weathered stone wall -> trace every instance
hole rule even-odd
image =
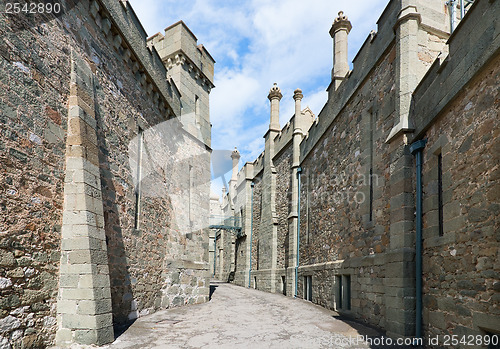
[[[69,1],[64,5],[74,8],[62,17],[31,25],[26,17],[13,17],[0,14],[0,65],[0,101],[0,183],[2,194],[0,204],[0,294],[0,344],[16,347],[44,347],[53,343],[56,329],[56,312],[79,312],[79,308],[56,310],[60,253],[68,115],[68,102],[70,95],[70,50],[90,67],[95,99],[95,124],[107,250],[107,261],[111,286],[113,322],[119,324],[164,307],[208,301],[208,256],[207,223],[200,217],[194,217],[195,212],[208,212],[209,154],[204,144],[178,129],[179,142],[157,143],[177,128],[175,121],[168,121],[180,108],[173,95],[163,95],[169,82],[156,80],[158,76],[165,77],[165,70],[158,55],[142,55],[147,48],[140,28],[118,16],[130,16],[130,11],[117,3],[109,7],[103,3],[96,11],[87,0],[76,3]],[[143,135],[142,152],[147,151],[149,155],[142,155],[141,174],[137,172],[139,127]],[[124,37],[109,32],[111,25],[123,25],[123,21],[132,27],[121,26]],[[182,166],[172,167],[175,156],[188,160]],[[146,80],[137,70],[141,64],[149,74]],[[189,210],[177,205],[178,200],[190,202]],[[192,182],[187,182],[185,174],[191,172]]]
[[[260,241],[261,235],[261,224],[262,198],[262,185],[261,176],[258,176],[254,182],[255,184],[254,188],[253,201],[253,239],[251,249],[251,268],[252,272],[251,276],[252,278],[251,283],[252,287],[255,287],[254,279],[258,273],[260,265],[261,252],[260,247],[263,241]]]
[[[462,335],[481,335],[498,332],[499,256],[498,241],[499,217],[498,158],[499,62],[500,33],[495,16],[500,6],[498,1],[477,0],[452,35],[448,34],[449,20],[444,1],[390,1],[378,23],[378,33],[371,33],[354,59],[353,68],[341,83],[332,83],[328,88],[329,100],[300,145],[301,188],[300,193],[300,261],[297,294],[306,299],[306,279],[311,281],[311,301],[385,330],[388,337],[414,337],[417,327],[416,225],[416,166],[411,144],[420,139],[428,140],[423,152],[423,267],[423,313],[424,337],[447,334]],[[294,265],[288,265],[281,247],[295,218],[288,194],[292,191],[290,156],[296,154],[285,147],[292,128],[286,125],[271,144],[267,138],[265,152],[255,160],[253,226],[252,284],[256,276],[258,289],[280,293],[281,276],[286,276],[287,295],[295,294]],[[438,156],[442,157],[442,179],[443,235],[439,236],[439,209]],[[272,227],[276,225],[277,235],[274,247]],[[265,264],[261,263],[263,242],[265,246]],[[269,157],[274,150],[278,155]]]
[[[0,339],[2,346],[12,345],[30,347],[44,347],[52,342],[56,328],[56,311],[55,304],[57,293],[60,252],[60,237],[62,221],[65,154],[65,140],[67,125],[67,106],[69,91],[70,68],[69,45],[71,38],[63,34],[62,23],[53,21],[41,26],[38,31],[20,18],[9,17],[0,13],[0,30],[2,38],[0,45],[1,65],[0,118],[1,122],[0,161],[1,210],[0,227],[0,288],[1,295],[0,320],[2,331]]]
[[[235,243],[235,264],[234,283],[241,286],[249,286],[245,281],[248,274],[247,263],[247,257],[248,252],[247,243],[251,237],[245,235],[237,239]]]
[[[280,154],[275,158],[274,162],[276,169],[276,211],[278,218],[277,254],[277,268],[280,269],[286,268],[290,266],[288,259],[289,253],[289,238],[288,217],[291,210],[291,184],[292,148],[291,142],[287,147],[282,150]]]
[[[222,230],[221,235],[223,236],[222,241],[221,247],[222,251],[221,252],[223,255],[223,259],[224,263],[221,264],[222,267],[219,274],[219,279],[226,282],[229,281],[234,264],[234,246],[232,232],[224,230]]]
[[[434,336],[445,331],[458,335],[481,334],[477,327],[488,331],[490,321],[498,321],[500,313],[496,305],[500,300],[498,291],[500,274],[498,239],[499,221],[499,156],[498,141],[500,98],[497,86],[500,79],[500,58],[496,58],[463,91],[458,98],[425,133],[427,142],[424,154],[423,176],[424,196],[424,303],[425,307],[424,320],[429,334]],[[437,158],[440,153],[442,157],[443,235],[439,237],[438,190],[438,173]]]
[[[301,195],[301,238],[299,283],[303,282],[302,275],[313,275],[313,302],[336,310],[335,299],[337,291],[334,284],[335,275],[351,275],[351,308],[348,313],[380,327],[380,316],[374,317],[371,310],[376,309],[379,316],[384,309],[383,292],[384,269],[376,256],[384,253],[389,246],[389,188],[384,184],[389,175],[387,147],[385,140],[392,127],[392,115],[394,111],[394,83],[393,64],[395,56],[394,45],[382,58],[373,71],[337,117],[301,165],[303,169]],[[370,167],[372,171],[372,188],[370,191]],[[303,287],[299,286],[298,290],[302,295]],[[308,267],[317,264],[318,268]],[[340,262],[335,265],[328,262]]]
[[[478,1],[448,41],[450,55],[435,62],[415,92],[413,115],[416,137],[428,140],[423,152],[423,267],[424,309],[423,318],[426,334],[432,336],[445,333],[463,336],[497,333],[500,316],[498,309],[500,270],[498,250],[499,210],[498,165],[499,161],[498,138],[500,98],[497,86],[500,79],[499,59],[500,32],[493,19],[500,6],[494,2]],[[441,157],[441,176],[438,168]],[[440,205],[443,213],[440,219]]]

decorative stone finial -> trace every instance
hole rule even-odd
[[[301,100],[303,97],[302,90],[298,88],[294,91],[293,99],[296,100]]]
[[[282,96],[281,90],[280,89],[277,85],[277,83],[274,83],[270,90],[268,97],[269,101],[270,100],[276,99],[281,100]]]
[[[344,13],[343,11],[339,11],[338,16],[338,17],[334,19],[334,21],[330,30],[330,34],[332,38],[337,31],[342,29],[347,31],[348,34],[352,28],[352,26],[348,18]]]
[[[235,158],[239,159],[241,156],[238,150],[237,151],[237,147],[236,146],[231,155],[232,160],[233,159]]]

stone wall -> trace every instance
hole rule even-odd
[[[449,41],[450,56],[446,59],[436,61],[415,92],[414,117],[417,137],[428,140],[423,153],[423,221],[424,325],[428,334],[434,336],[444,333],[463,335],[484,335],[488,333],[497,333],[500,320],[497,304],[499,300],[498,227],[499,202],[498,175],[498,112],[500,105],[498,86],[500,76],[498,48],[500,44],[499,28],[491,26],[490,16],[498,9],[498,3],[478,2],[472,10],[471,16],[459,26]],[[436,86],[451,86],[449,90],[436,90],[432,95],[428,94]]]
[[[260,238],[261,238],[261,225],[262,199],[262,182],[258,176],[255,181],[253,200],[254,204],[253,205],[253,238],[251,250],[251,262],[252,278],[251,283],[252,287],[256,287],[255,282],[256,274],[261,267],[260,263],[261,261],[261,246],[262,242]]]
[[[417,288],[416,257],[416,173],[415,158],[410,152],[410,144],[425,138],[423,174],[423,317],[424,337],[448,334],[471,335],[498,333],[499,324],[498,301],[499,288],[498,241],[498,162],[499,59],[500,35],[495,16],[500,6],[498,1],[477,0],[451,36],[449,32],[449,16],[444,1],[427,2],[416,0],[405,2],[392,0],[378,21],[378,32],[370,34],[353,61],[353,70],[330,84],[328,101],[309,129],[300,145],[301,188],[300,193],[300,267],[295,291],[294,230],[293,170],[296,151],[286,147],[295,131],[289,122],[271,143],[267,137],[265,151],[254,161],[255,175],[252,276],[257,278],[257,289],[280,293],[279,283],[284,275],[288,295],[294,294],[384,330],[389,337],[414,337],[417,331],[416,296]],[[255,270],[262,242],[271,243],[274,224],[277,228],[275,251],[276,265],[261,271]],[[283,253],[282,243],[289,234],[289,253]],[[267,191],[275,185],[275,204]],[[441,163],[442,173],[438,176],[438,157]],[[309,281],[311,296],[306,295]],[[271,126],[266,137],[276,129]],[[442,209],[441,225],[440,220],[440,200]]]
[[[122,324],[160,308],[208,301],[208,221],[194,213],[208,212],[209,156],[206,145],[182,130],[174,117],[180,110],[180,103],[173,90],[159,56],[147,50],[145,33],[127,3],[110,2],[66,1],[64,7],[73,9],[61,17],[31,24],[27,18],[0,14],[0,62],[1,66],[0,119],[0,184],[2,193],[0,227],[0,342],[3,346],[40,348],[53,344],[57,328],[61,344],[72,341],[101,344],[114,339],[103,335],[103,329],[112,325],[110,321],[91,322],[109,313],[115,325]],[[96,289],[112,301],[112,307],[96,300]],[[85,213],[84,230],[77,229],[77,217],[70,214]],[[172,139],[172,131],[179,137],[175,142],[158,142],[158,139]],[[172,163],[176,157],[188,160],[175,168]],[[86,241],[78,246],[69,244],[75,237]],[[84,167],[71,167],[79,156]],[[84,161],[95,162],[96,174]],[[179,201],[189,203],[189,207],[178,206]],[[74,194],[83,198],[70,201]]]
[[[500,107],[499,91],[495,86],[500,77],[500,60],[497,56],[463,91],[455,103],[449,106],[434,124],[424,133],[427,142],[424,154],[423,178],[424,194],[424,281],[425,307],[424,318],[429,334],[436,335],[444,331],[459,335],[474,333],[482,334],[480,330],[491,330],[491,323],[500,319],[500,313],[494,305],[499,302],[498,281],[500,276],[499,251],[498,247],[499,209],[498,165],[499,161],[498,142],[492,141],[498,137],[499,121],[497,114]],[[442,157],[442,179],[443,235],[439,233],[438,155]]]
[[[234,283],[241,286],[249,286],[245,281],[248,276],[247,261],[248,254],[247,243],[251,237],[245,235],[236,240],[235,245],[235,264]]]
[[[56,299],[57,295],[63,206],[63,196],[65,157],[65,140],[67,128],[67,106],[69,91],[70,67],[69,44],[72,40],[62,33],[62,23],[50,22],[41,26],[39,32],[34,28],[26,29],[31,24],[18,18],[8,17],[2,13],[0,17],[0,31],[2,35],[0,46],[1,59],[0,79],[1,83],[0,100],[1,137],[0,156],[1,209],[0,228],[1,326],[0,343],[4,346],[11,344],[18,347],[42,347],[52,343],[56,329]]]
[[[392,47],[381,59],[375,68],[321,138],[302,162],[300,262],[301,275],[312,274],[313,286],[313,302],[335,309],[336,290],[334,286],[335,275],[351,275],[351,308],[347,313],[375,325],[380,326],[380,317],[373,317],[368,309],[384,309],[382,293],[384,268],[372,261],[389,247],[389,189],[385,184],[389,175],[388,156],[388,145],[384,143],[392,127],[392,116],[394,112],[394,69],[395,47]],[[301,296],[304,287],[298,287]],[[307,268],[316,264],[318,268]],[[370,91],[379,91],[375,95]],[[335,265],[328,262],[340,262]]]
[[[277,155],[274,161],[277,175],[276,182],[276,210],[278,218],[277,255],[277,268],[282,269],[291,266],[288,259],[289,255],[289,239],[288,218],[291,208],[291,177],[292,151],[291,142],[289,145],[282,150],[280,154]]]

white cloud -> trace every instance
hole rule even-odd
[[[212,90],[210,99],[212,128],[212,143],[214,148],[231,149],[236,145],[242,154],[242,161],[252,161],[263,149],[264,143],[262,137],[269,124],[269,103],[266,97],[270,87],[276,81],[282,90],[280,122],[282,127],[294,113],[293,90],[302,88],[304,96],[302,107],[309,106],[317,116],[326,101],[326,88],[329,84],[332,65],[332,40],[328,32],[334,19],[342,9],[354,25],[349,37],[349,61],[352,59],[372,29],[376,29],[376,23],[388,0],[317,0],[313,2],[298,0],[275,1],[261,0],[241,1],[233,0],[223,1],[209,0],[183,1],[131,0],[132,5],[150,35],[181,19],[187,24],[216,60],[215,81],[216,88]]]

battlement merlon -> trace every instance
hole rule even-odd
[[[191,64],[190,69],[196,69],[202,79],[212,88],[214,87],[214,67],[215,61],[203,44],[198,44],[196,37],[182,20],[165,28],[165,35],[158,33],[152,36],[147,39],[148,46],[154,46],[159,54],[167,69],[169,69],[169,65],[177,63],[180,59],[184,63]]]

